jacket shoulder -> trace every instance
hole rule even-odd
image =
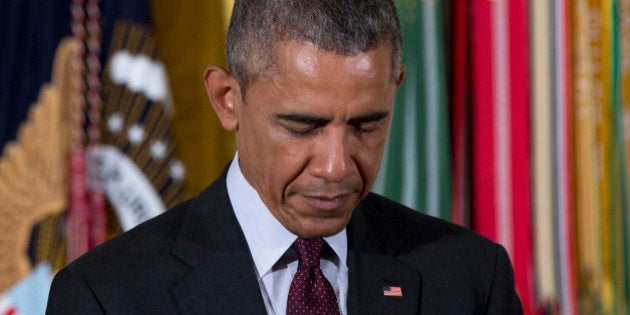
[[[485,237],[467,228],[442,219],[425,214],[398,203],[380,195],[371,193],[366,197],[365,204],[367,205],[364,210],[367,216],[374,220],[378,217],[382,217],[387,223],[401,238],[403,242],[401,250],[410,249],[417,246],[435,245],[448,246],[471,246],[477,249],[482,248],[489,248],[494,251],[496,244]]]
[[[164,252],[168,253],[178,234],[183,221],[189,208],[190,200],[184,202],[165,212],[145,222],[126,232],[111,239],[99,246],[88,252],[67,266],[72,269],[80,268],[84,265],[90,265],[97,264],[101,261],[111,264],[112,260],[128,259],[133,260],[136,255],[142,253],[146,255],[152,252],[156,255],[160,254]]]
[[[47,314],[74,314],[97,313],[106,310],[116,313],[124,313],[131,309],[152,312],[157,308],[170,312],[175,312],[174,303],[168,303],[172,298],[168,289],[179,279],[189,271],[189,267],[178,260],[171,252],[183,220],[186,215],[190,202],[185,202],[123,234],[113,238],[83,255],[58,272],[54,277],[49,296]],[[158,300],[150,303],[148,299]]]

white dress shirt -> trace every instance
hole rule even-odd
[[[265,205],[257,192],[244,177],[239,165],[237,152],[228,170],[227,177],[227,187],[229,198],[233,207],[238,221],[243,231],[253,258],[260,288],[268,314],[286,314],[287,299],[292,279],[297,270],[298,263],[297,258],[292,246],[297,236],[289,231],[273,216]],[[346,300],[348,288],[347,247],[346,228],[334,236],[323,238],[329,247],[324,253],[319,263],[323,273],[334,289],[340,308],[341,314],[347,314]]]

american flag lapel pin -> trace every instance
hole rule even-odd
[[[384,296],[393,297],[403,297],[402,288],[399,286],[384,284],[383,287],[383,294]]]

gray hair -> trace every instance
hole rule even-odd
[[[374,49],[383,43],[391,44],[392,60],[392,72],[394,81],[399,74],[402,56],[402,42],[399,18],[393,0],[236,0],[234,6],[227,37],[227,57],[228,65],[240,86],[244,97],[247,88],[262,72],[274,63],[274,48],[279,42],[295,40],[309,42],[326,51],[333,51],[340,55],[351,56]]]

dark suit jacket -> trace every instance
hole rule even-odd
[[[197,197],[186,202],[89,252],[55,275],[48,302],[47,314],[265,314],[265,308],[255,273],[254,264],[244,236],[235,216],[227,194],[225,174]],[[515,294],[511,264],[503,248],[461,227],[421,214],[377,195],[371,193],[358,206],[347,228],[349,281],[348,314],[522,314],[519,298]],[[383,296],[384,283],[402,287],[403,297]]]

